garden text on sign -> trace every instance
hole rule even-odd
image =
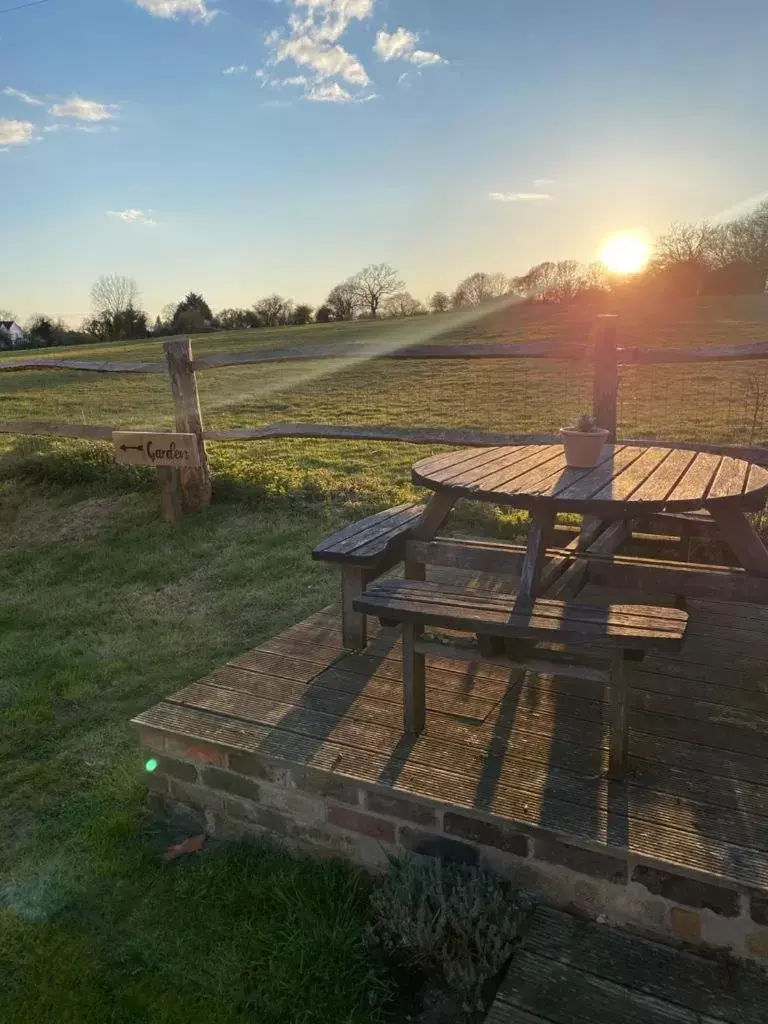
[[[116,431],[113,435],[116,461],[120,463],[135,466],[159,468],[163,467],[180,469],[201,466],[200,454],[196,434]]]

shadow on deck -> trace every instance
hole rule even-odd
[[[427,731],[415,741],[402,735],[401,649],[397,630],[380,629],[362,654],[343,650],[337,612],[325,609],[137,717],[143,743],[161,756],[158,772],[150,779],[155,801],[167,809],[182,806],[206,815],[207,827],[222,834],[276,833],[293,846],[349,857],[372,868],[383,865],[387,853],[406,850],[483,863],[530,888],[550,904],[624,924],[653,935],[728,948],[742,956],[768,957],[768,607],[691,601],[689,632],[683,650],[672,656],[652,653],[630,671],[632,698],[629,782],[607,782],[607,714],[603,684],[429,658],[427,672]]]

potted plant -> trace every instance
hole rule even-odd
[[[563,441],[567,466],[571,468],[587,468],[594,467],[599,459],[604,445],[609,435],[609,431],[605,428],[598,427],[592,415],[588,413],[582,413],[579,417],[575,426],[561,429],[560,433]]]

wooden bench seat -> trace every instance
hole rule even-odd
[[[523,605],[515,594],[501,594],[481,589],[467,589],[409,579],[405,580],[380,580],[368,586],[354,604],[359,611],[403,624],[404,727],[407,734],[418,735],[425,727],[425,658],[427,654],[498,663],[546,674],[559,674],[604,681],[610,685],[610,741],[609,772],[612,778],[623,779],[627,766],[629,693],[624,666],[625,658],[648,649],[680,649],[688,624],[688,613],[676,608],[620,604],[597,606],[540,597]],[[588,644],[591,656],[608,646],[610,653],[610,667],[600,671],[590,666],[583,672],[570,655],[539,649],[524,651],[511,647],[510,656],[487,655],[480,643],[473,651],[446,638],[437,644],[424,638],[425,625],[516,642],[553,643],[579,647]]]
[[[573,644],[599,641],[632,650],[659,649],[680,649],[689,616],[679,609],[652,605],[614,604],[603,606],[538,597],[532,604],[519,605],[515,595],[408,580],[385,580],[373,582],[354,603],[359,609],[386,619],[438,626],[453,630],[512,638]]]
[[[313,559],[339,564],[341,572],[343,644],[353,650],[361,650],[366,645],[366,622],[364,614],[354,609],[353,602],[367,584],[403,560],[405,543],[411,528],[420,519],[425,507],[420,503],[406,503],[377,513],[343,528],[323,540],[313,551]]]

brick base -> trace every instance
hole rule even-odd
[[[188,815],[199,829],[226,839],[269,835],[290,849],[343,858],[374,872],[384,871],[391,855],[411,853],[485,866],[531,891],[543,902],[593,919],[600,918],[659,939],[722,949],[768,966],[768,893],[747,892],[718,877],[696,877],[669,864],[649,862],[622,851],[515,824],[489,815],[450,807],[382,785],[371,785],[334,772],[320,772],[302,765],[216,746],[202,746],[176,735],[140,727],[141,741],[159,765],[148,778],[152,808],[164,813]]]

